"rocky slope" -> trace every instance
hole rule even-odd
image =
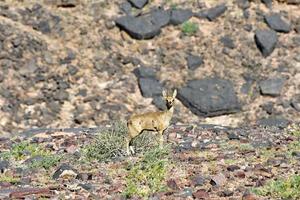
[[[162,88],[178,88],[179,92],[177,106],[173,123],[185,123],[200,122],[235,126],[246,123],[267,123],[296,121],[299,116],[299,57],[300,53],[299,18],[299,3],[295,1],[263,3],[256,1],[249,2],[245,0],[228,1],[224,4],[211,1],[202,1],[188,2],[176,0],[168,1],[137,1],[140,5],[123,1],[47,1],[36,3],[32,1],[1,1],[0,14],[0,62],[1,66],[0,79],[0,102],[1,112],[0,129],[3,134],[35,127],[65,127],[98,126],[105,122],[117,119],[124,119],[133,112],[140,112],[164,108],[160,95]]]

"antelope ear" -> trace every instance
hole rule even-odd
[[[175,98],[177,94],[177,90],[175,89],[173,93],[173,98]]]
[[[163,97],[166,98],[167,96],[166,91],[164,89],[162,92]]]

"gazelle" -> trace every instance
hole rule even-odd
[[[165,99],[166,103],[167,110],[164,111],[150,112],[145,113],[141,114],[132,115],[127,122],[128,132],[128,133],[126,140],[127,155],[133,154],[135,153],[131,143],[134,138],[138,136],[145,130],[158,132],[159,136],[159,141],[161,148],[163,144],[163,134],[164,132],[168,127],[172,118],[174,110],[174,101],[177,94],[177,90],[175,89],[172,95],[168,96],[164,89],[162,92],[163,98]]]

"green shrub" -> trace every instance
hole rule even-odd
[[[94,141],[90,144],[83,147],[82,151],[85,156],[86,160],[91,160],[104,161],[120,157],[126,155],[125,139],[127,134],[127,127],[125,123],[119,122],[115,122],[111,127],[98,133]],[[155,136],[149,132],[145,132],[133,140],[133,145],[137,153],[146,151],[155,145],[156,141],[155,140]]]
[[[198,32],[199,28],[198,29],[198,24],[195,24],[197,23],[186,21],[188,22],[184,22],[181,27],[181,29],[184,34],[189,36],[194,35]]]
[[[265,186],[258,188],[254,188],[252,191],[258,195],[263,196],[271,196],[272,198],[281,199],[287,199],[296,200],[300,199],[300,175],[293,175],[286,179],[275,180],[268,182]]]
[[[141,160],[136,163],[132,164],[128,166],[129,171],[126,180],[126,188],[123,193],[123,195],[129,198],[134,196],[143,197],[145,198],[156,192],[162,191],[166,189],[164,182],[168,171],[169,165],[169,157],[170,147],[160,148],[158,146],[145,153]]]
[[[43,168],[47,170],[51,168],[52,167],[56,166],[60,161],[62,157],[57,155],[44,155],[41,160],[37,160],[32,162],[29,166],[31,168]]]

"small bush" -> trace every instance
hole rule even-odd
[[[31,158],[38,157],[42,157],[42,159],[32,161],[29,165],[29,167],[34,168],[43,168],[48,169],[55,165],[60,161],[61,157],[57,155],[53,155],[50,151],[44,149],[44,148],[37,144],[33,144],[27,141],[22,141],[24,142],[17,143],[12,145],[11,151],[7,152],[1,152],[0,157],[3,159],[8,160],[12,159],[18,161],[26,159],[29,157]]]
[[[129,166],[129,170],[128,174],[126,178],[126,188],[123,194],[128,198],[135,196],[141,197],[145,198],[156,192],[162,191],[166,189],[164,182],[167,174],[169,163],[169,155],[170,149],[169,147],[163,148],[155,147],[157,148],[152,149],[145,153],[141,160],[136,163]]]
[[[98,133],[93,143],[86,146],[82,149],[84,155],[86,159],[91,160],[105,161],[108,160],[124,156],[126,153],[125,141],[127,134],[127,127],[125,123],[120,122],[116,122],[108,129],[102,131]],[[139,136],[134,139],[133,143],[136,152],[144,152],[154,146],[155,142],[154,135],[148,132],[145,132]]]
[[[197,23],[186,21],[188,22],[184,22],[181,27],[181,29],[184,34],[189,36],[194,35],[197,33],[199,28],[198,29],[198,24],[195,24]]]
[[[295,200],[300,199],[300,175],[294,175],[286,179],[282,179],[274,181],[275,180],[271,181],[264,186],[259,188],[254,188],[252,191],[258,195],[263,196],[271,196],[272,198],[281,199],[288,199]]]
[[[28,166],[31,168],[43,168],[47,170],[51,168],[52,167],[56,166],[60,161],[62,157],[57,155],[46,155],[40,160],[34,161]]]

